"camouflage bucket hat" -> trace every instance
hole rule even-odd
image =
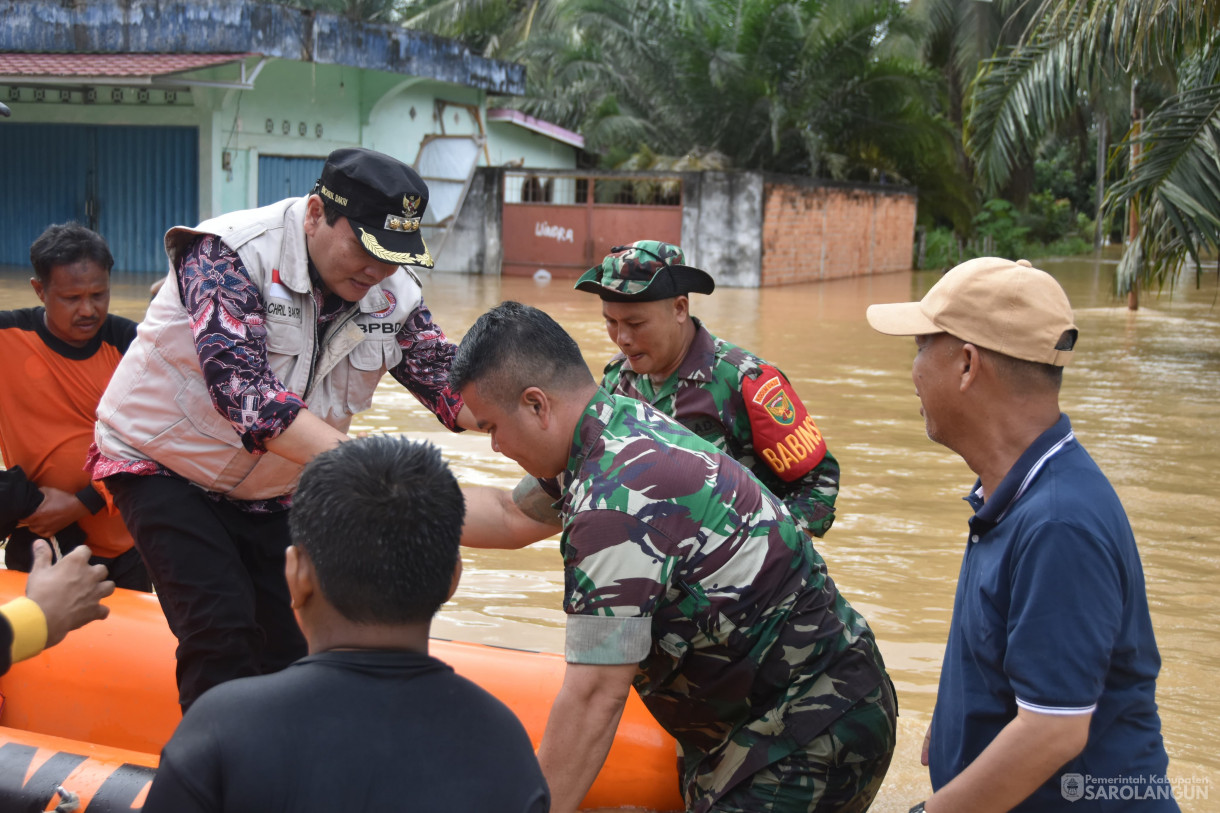
[[[716,283],[705,271],[684,264],[684,254],[679,246],[658,241],[642,240],[627,246],[614,247],[601,264],[590,269],[582,275],[574,287],[579,290],[597,294],[604,300],[617,302],[652,301],[693,293],[711,294]]]

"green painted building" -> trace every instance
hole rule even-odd
[[[68,5],[57,0],[3,0],[0,4],[0,99],[12,112],[0,122],[0,146],[10,193],[0,197],[0,264],[26,265],[29,244],[47,224],[75,218],[98,230],[110,241],[120,270],[159,272],[165,269],[159,241],[166,227],[309,192],[327,154],[338,147],[361,146],[379,150],[416,166],[432,188],[428,237],[441,269],[446,267],[443,244],[477,165],[572,169],[582,143],[577,135],[511,111],[488,110],[488,97],[522,93],[525,79],[523,66],[479,57],[458,42],[390,26],[356,23],[340,16],[238,0],[187,3],[164,0],[103,0]]]

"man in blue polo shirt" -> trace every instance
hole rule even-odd
[[[980,257],[953,268],[918,302],[870,306],[867,317],[873,328],[885,334],[914,336],[917,350],[911,370],[929,437],[960,455],[979,478],[967,499],[973,508],[933,719],[924,750],[935,793],[911,812],[1092,810],[1177,811],[1166,776],[1168,764],[1154,696],[1159,663],[1136,543],[1123,508],[1111,485],[1078,441],[1057,400],[1064,366],[1070,361],[1077,335],[1070,303],[1056,280],[1025,262]]]

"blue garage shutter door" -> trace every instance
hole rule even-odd
[[[18,124],[0,121],[0,158],[4,163],[5,192],[0,197],[0,264],[29,267],[29,246],[48,225],[74,220],[88,223],[86,208],[89,166],[89,137],[85,128],[63,125]]]
[[[258,206],[265,206],[290,197],[300,197],[309,193],[318,179],[325,162],[325,158],[299,157],[288,157],[268,155],[260,155],[258,170]]]
[[[97,128],[97,229],[109,242],[119,270],[165,273],[168,268],[163,239],[166,230],[175,225],[195,225],[198,221],[198,158],[197,131],[192,128],[151,128],[117,126]]]
[[[195,128],[103,126],[82,126],[62,124],[23,124],[7,122],[0,124],[0,155],[5,159],[8,194],[0,196],[0,263],[28,266],[28,245],[50,224],[75,220],[96,230],[108,240],[118,271],[164,273],[167,268],[163,244],[163,233],[173,225],[198,222],[198,136]]]

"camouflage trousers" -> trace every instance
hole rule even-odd
[[[868,809],[876,795],[890,764],[896,740],[897,706],[891,683],[887,680],[864,697],[802,750],[794,753],[758,772],[751,779],[732,788],[714,804],[709,813],[860,813]]]

